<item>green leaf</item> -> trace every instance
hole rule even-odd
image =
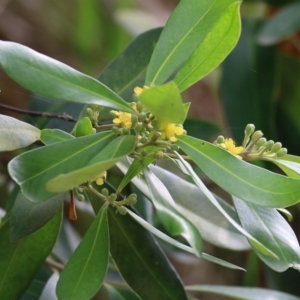
[[[57,300],[57,297],[55,291],[58,279],[59,279],[59,276],[57,272],[53,273],[49,280],[47,282],[43,290],[41,296],[40,294],[39,300]]]
[[[10,242],[9,237],[9,218],[1,224],[0,233],[1,246],[0,249],[0,292],[2,300],[20,299],[20,298],[29,286],[36,274],[43,264],[45,260],[50,253],[56,241],[59,231],[62,219],[62,210],[60,210],[47,224],[34,233],[16,242]]]
[[[70,299],[87,300],[91,299],[100,288],[105,278],[107,270],[109,258],[109,236],[107,216],[107,205],[104,204],[79,245],[65,267],[60,276],[57,286],[57,295],[59,300]]]
[[[130,290],[126,289],[121,289],[123,288],[113,286],[106,284],[105,283],[105,288],[109,294],[109,300],[138,300],[140,299],[135,293]]]
[[[286,155],[279,159],[272,159],[271,161],[283,170],[289,177],[296,178],[300,178],[300,157],[295,156],[286,154],[288,155]]]
[[[245,201],[262,206],[277,208],[283,208],[298,203],[300,199],[299,180],[277,174],[240,160],[225,150],[213,144],[187,136],[178,136],[177,143],[184,152],[191,157],[198,166],[215,182],[227,192]]]
[[[89,117],[84,117],[83,118],[79,120],[76,124],[75,129],[75,136],[77,137],[89,135],[94,134],[92,123]]]
[[[198,81],[213,70],[221,63],[234,47],[236,44],[240,34],[240,17],[239,12],[240,2],[235,2],[227,7],[219,19],[194,52],[179,71],[174,80],[181,92]]]
[[[137,86],[143,86],[146,72],[152,53],[162,29],[163,28],[156,28],[140,35],[136,38],[133,41],[112,63],[105,68],[99,77],[99,80],[109,87],[118,94],[128,101],[132,102],[133,89]]]
[[[147,72],[146,79],[146,85],[156,85],[164,83],[180,65],[188,59],[199,45],[204,41],[205,37],[209,34],[228,7],[234,3],[241,2],[236,0],[222,0],[224,1],[210,0],[182,0],[178,5],[171,15],[165,26],[153,53]]]
[[[132,113],[134,109],[110,89],[95,79],[91,77],[79,72],[72,68],[58,61],[37,52],[25,46],[12,42],[0,41],[0,64],[6,73],[14,80],[22,86],[32,92],[43,96],[66,101],[85,104],[96,104]]]
[[[78,185],[82,183],[87,181],[96,179],[100,174],[108,169],[114,165],[122,158],[132,153],[135,147],[136,141],[136,137],[131,135],[129,136],[121,136],[116,138],[88,162],[86,166],[82,166],[74,171],[68,172],[64,172],[64,174],[61,174],[50,180],[46,185],[47,190],[51,192],[63,192],[73,188]]]
[[[181,214],[179,212],[176,208],[176,205],[169,192],[162,182],[149,170],[147,168],[143,168],[143,173],[150,192],[150,199],[154,206],[159,219],[166,229],[171,235],[180,235],[184,237],[187,242],[191,245],[194,250],[196,256],[201,256],[202,248],[202,241],[200,233],[192,223]]]
[[[279,259],[275,259],[269,256],[267,256],[258,251],[254,247],[254,250],[259,257],[263,261],[271,268],[278,272],[282,272],[286,270],[290,267],[300,270],[300,249],[298,241],[293,230],[282,216],[278,213],[276,209],[267,208],[248,203],[245,202],[233,196],[233,199],[239,218],[244,229],[254,237],[277,255]]]
[[[115,138],[114,134],[110,132],[101,133],[92,135],[69,140],[57,143],[29,151],[18,156],[9,162],[8,168],[10,175],[20,186],[25,197],[32,202],[42,202],[53,197],[57,193],[46,190],[46,183],[57,176],[62,173],[68,173],[86,166],[89,162],[95,156],[111,141]]]
[[[174,239],[168,236],[154,227],[136,214],[132,211],[128,210],[128,214],[136,221],[147,230],[159,238],[168,243],[180,249],[189,253],[196,255],[194,249],[186,245],[181,243]],[[217,258],[202,252],[201,254],[201,258],[232,269],[236,269],[246,271],[242,268],[237,266],[220,259]]]
[[[269,45],[276,44],[280,42],[285,39],[287,39],[297,32],[300,28],[300,21],[299,17],[300,13],[300,2],[295,2],[287,5],[281,9],[269,20],[266,23],[260,30],[257,36],[257,41],[262,45]]]
[[[231,217],[224,209],[215,198],[196,174],[193,170],[191,166],[185,161],[183,159],[178,153],[177,155],[195,183],[203,192],[206,196],[211,202],[236,229],[251,241],[253,246],[259,251],[266,255],[273,256],[271,257],[277,258],[276,254],[275,254],[261,243],[253,237],[242,227],[233,219]]]
[[[23,122],[11,117],[4,115],[0,115],[0,141],[1,139],[0,147],[0,151],[10,151],[25,147],[31,144],[40,139],[41,131],[37,128],[27,123]]]
[[[144,90],[139,97],[139,101],[161,122],[166,122],[170,123],[183,124],[186,117],[186,114],[179,90],[174,82],[170,82],[160,86],[153,87],[149,89]]]
[[[75,138],[72,135],[64,131],[57,129],[43,129],[41,132],[41,141],[46,145],[54,144],[55,143],[64,141],[69,140]]]
[[[44,202],[40,203],[34,203],[30,201],[20,192],[17,197],[14,204],[11,215],[10,222],[10,239],[14,241],[24,237],[34,232],[40,228],[44,225],[55,216],[57,212],[62,206],[63,202],[66,198],[66,194],[60,194]]]
[[[289,294],[273,290],[260,288],[251,288],[231,286],[206,285],[205,285],[196,285],[192,286],[186,286],[186,291],[202,292],[206,292],[214,294],[222,295],[233,298],[233,299],[246,300],[268,299],[277,300],[300,300],[300,298]]]

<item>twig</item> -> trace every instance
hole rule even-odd
[[[63,270],[65,266],[65,265],[52,260],[53,259],[47,258],[45,262],[49,267],[52,267],[58,270]]]
[[[26,115],[42,117],[47,118],[52,118],[61,119],[70,122],[76,122],[78,121],[71,116],[65,113],[60,114],[45,112],[33,111],[17,108],[0,103],[0,107],[10,111],[16,112],[22,114],[26,114]]]

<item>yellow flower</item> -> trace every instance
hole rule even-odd
[[[166,139],[171,141],[172,142],[176,142],[177,140],[178,139],[174,136],[177,135],[181,135],[185,133],[185,131],[182,126],[183,125],[178,125],[171,123],[163,122],[161,125],[162,130],[161,137],[162,139]]]
[[[220,144],[220,146],[229,152],[237,157],[237,158],[242,159],[242,158],[239,154],[245,149],[241,146],[237,147],[235,146],[235,142],[230,138],[226,138],[224,142]]]
[[[107,173],[106,171],[102,172],[95,180],[96,184],[99,185],[103,185],[104,183],[105,178],[106,180]]]
[[[113,111],[113,113],[117,116],[113,121],[114,124],[120,124],[125,127],[127,128],[131,128],[132,127],[132,123],[131,118],[132,115],[129,113],[118,111]]]
[[[149,87],[147,86],[143,86],[143,88],[137,87],[134,88],[134,93],[139,96],[144,90],[149,89]]]

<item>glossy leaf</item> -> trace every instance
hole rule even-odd
[[[61,142],[67,140],[73,139],[75,137],[70,134],[66,132],[59,129],[43,129],[41,132],[41,141],[46,145],[55,144],[53,143]]]
[[[118,94],[128,101],[132,102],[133,89],[137,86],[143,86],[146,72],[152,53],[161,32],[163,28],[157,28],[146,32],[136,37],[130,45],[109,65],[105,68],[99,77],[99,80],[109,87]]]
[[[181,92],[198,81],[218,66],[230,52],[236,44],[240,33],[240,17],[239,12],[240,2],[236,2],[226,8],[221,16],[214,26],[202,41],[188,60],[184,64],[177,74],[174,80]]]
[[[35,203],[42,202],[56,195],[56,193],[46,190],[46,183],[60,174],[70,172],[85,167],[89,162],[95,156],[111,141],[115,138],[115,135],[110,132],[106,132],[65,141],[29,151],[18,156],[11,160],[8,166],[8,169],[11,176],[21,187],[23,193],[26,198]]]
[[[133,108],[110,89],[95,79],[80,72],[58,61],[37,52],[25,46],[12,42],[0,41],[0,65],[11,78],[25,88],[32,92],[46,97],[78,103],[87,104],[96,104],[128,112],[134,112]]]
[[[66,198],[66,194],[60,194],[44,202],[40,203],[34,203],[30,201],[20,192],[17,197],[14,204],[11,215],[10,222],[10,239],[14,241],[24,237],[34,232],[40,228],[53,218],[57,212],[62,206],[63,202]]]
[[[61,273],[57,286],[57,295],[60,300],[69,299],[77,300],[91,299],[99,289],[103,282],[107,271],[109,256],[109,237],[107,215],[107,205],[103,205],[92,224],[85,235],[82,241],[77,248],[64,269]]]
[[[174,236],[179,235],[183,236],[185,239],[191,246],[194,250],[196,256],[201,256],[202,248],[202,241],[200,233],[192,223],[182,215],[179,212],[176,208],[176,204],[172,198],[169,192],[162,182],[149,170],[144,167],[143,172],[147,184],[149,188],[150,195],[150,199],[155,207],[156,213],[160,221],[169,233]]]
[[[77,137],[89,135],[94,134],[92,123],[89,117],[84,117],[77,122],[74,131],[75,129],[75,136]]]
[[[278,291],[268,289],[258,288],[253,288],[230,286],[206,285],[194,285],[192,286],[187,286],[186,289],[188,291],[201,292],[205,292],[219,295],[223,295],[234,299],[245,300],[270,299],[275,300],[300,300],[300,298],[289,294]]]
[[[234,0],[213,1],[209,0],[205,0],[201,1],[197,0],[184,0],[180,2],[171,15],[161,35],[151,58],[146,77],[146,85],[158,85],[164,83],[181,64],[187,60],[210,32],[229,6],[240,1]]]
[[[116,138],[110,143],[88,162],[86,166],[82,166],[76,170],[62,174],[61,174],[47,182],[46,187],[48,191],[55,192],[63,192],[71,189],[82,183],[87,181],[96,179],[100,174],[108,169],[114,165],[122,158],[132,153],[135,147],[136,140],[135,136],[129,135],[131,136],[121,136]]]
[[[236,229],[251,241],[253,246],[259,251],[266,255],[273,256],[271,257],[277,258],[276,254],[275,254],[269,249],[252,236],[242,227],[233,219],[230,216],[219,203],[196,174],[193,170],[191,166],[184,160],[182,158],[179,154],[177,154],[182,163],[185,167],[187,171],[188,172],[195,183],[203,192],[206,196],[211,202]]]
[[[175,83],[174,82],[170,82],[166,84],[159,86],[144,90],[139,97],[139,101],[161,122],[173,123],[178,124],[183,124],[186,114],[182,101],[180,93]]]
[[[295,2],[287,5],[281,9],[269,20],[266,23],[260,30],[257,37],[258,42],[263,45],[270,45],[278,43],[283,40],[288,38],[297,32],[300,28],[300,21],[299,17],[300,13],[300,2]]]
[[[271,268],[278,272],[282,272],[286,270],[290,267],[300,270],[300,247],[296,236],[292,229],[283,217],[278,213],[276,209],[262,207],[249,203],[247,203],[233,196],[233,200],[243,228],[259,241],[274,252],[278,257],[280,259],[275,259],[269,256],[264,255],[254,248],[254,250],[259,257]]]
[[[37,128],[27,123],[23,122],[11,117],[4,115],[0,115],[0,141],[1,139],[0,147],[0,151],[10,151],[25,147],[31,144],[40,139],[41,131]]]
[[[299,202],[300,199],[299,180],[276,174],[264,169],[240,160],[225,150],[213,144],[187,136],[178,136],[178,144],[183,151],[192,158],[197,165],[214,181],[225,190],[231,194],[245,201],[255,204],[268,207],[279,208],[289,206]]]
[[[132,211],[128,210],[128,214],[143,227],[156,236],[166,242],[180,249],[189,253],[195,254],[195,251],[190,247],[184,244],[183,244],[172,238],[163,233],[147,222]],[[212,256],[202,252],[201,257],[202,258],[204,259],[231,269],[245,270],[242,268],[225,261]]]
[[[0,289],[1,299],[4,300],[19,299],[23,295],[38,271],[51,251],[56,241],[60,228],[62,217],[62,210],[60,210],[47,224],[34,233],[16,242],[11,242],[9,239],[9,219],[1,224],[0,233],[0,238],[1,242],[0,253],[1,258],[0,263]],[[16,282],[19,284],[11,284]]]

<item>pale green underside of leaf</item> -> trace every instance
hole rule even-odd
[[[53,143],[61,142],[67,140],[72,139],[75,137],[70,134],[66,132],[59,129],[43,129],[41,132],[41,141],[46,145],[55,144]]]
[[[37,128],[27,123],[23,122],[11,117],[4,115],[0,115],[0,141],[1,139],[0,147],[0,151],[11,151],[28,146],[29,145],[40,139],[41,131]]]
[[[0,41],[0,64],[7,74],[19,84],[32,92],[46,97],[78,103],[87,104],[95,104],[105,106],[124,111],[130,112],[134,112],[131,106],[110,89],[95,79],[80,72],[62,63],[35,51],[25,46],[11,42]]]

